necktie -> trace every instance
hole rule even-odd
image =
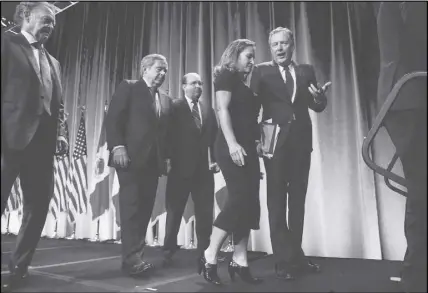
[[[192,116],[195,123],[198,129],[201,130],[201,125],[202,127],[201,120],[201,119],[198,108],[198,102],[197,100],[193,100],[192,103],[193,104],[192,111]]]
[[[160,118],[161,105],[160,107],[159,98],[158,100],[156,96],[157,90],[157,89],[153,87],[151,87],[150,90],[153,100],[154,107],[156,115],[156,117]]]
[[[285,84],[287,92],[288,95],[290,100],[292,100],[293,93],[294,89],[294,81],[292,77],[288,66],[286,67],[283,68],[283,69],[285,73]]]
[[[49,115],[51,115],[51,111],[50,107],[52,98],[52,94],[53,86],[51,76],[51,71],[48,59],[47,58],[45,50],[41,45],[39,42],[37,42],[32,44],[34,47],[38,49],[39,56],[39,60],[40,74],[42,82],[43,88],[43,101],[44,107],[46,111]]]

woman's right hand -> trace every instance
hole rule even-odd
[[[238,143],[235,143],[229,146],[229,152],[232,159],[235,164],[239,166],[244,166],[245,162],[244,156],[246,156],[247,155],[245,151]]]

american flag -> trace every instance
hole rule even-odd
[[[22,190],[20,184],[20,179],[21,178],[17,177],[12,187],[11,191],[5,210],[6,213],[17,210],[22,210],[23,205],[22,194]]]
[[[78,214],[86,213],[88,201],[87,198],[87,178],[86,174],[87,168],[87,151],[86,134],[84,113],[82,113],[76,141],[70,170],[69,171],[69,179],[67,183],[69,198],[69,219],[73,224]]]
[[[67,210],[67,191],[66,186],[69,164],[69,150],[67,152],[61,155],[55,157],[54,162],[54,195],[50,203],[49,211],[51,212],[53,216],[57,219],[58,212],[63,212]],[[69,136],[68,129],[68,125],[65,121],[65,136],[68,142]]]

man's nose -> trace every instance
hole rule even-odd
[[[279,46],[278,44],[277,51],[277,52],[281,52],[285,51],[285,45],[281,44]]]

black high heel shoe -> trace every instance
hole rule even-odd
[[[198,260],[198,273],[199,275],[203,274],[204,278],[206,281],[215,285],[222,285],[222,283],[220,279],[217,274],[217,265],[215,264],[211,264],[207,263],[205,258],[203,254]]]
[[[231,260],[228,267],[228,271],[231,279],[233,282],[235,279],[235,274],[239,275],[242,280],[247,283],[254,284],[258,284],[264,281],[260,278],[256,278],[252,276],[248,266],[241,266],[237,264],[234,260]]]

